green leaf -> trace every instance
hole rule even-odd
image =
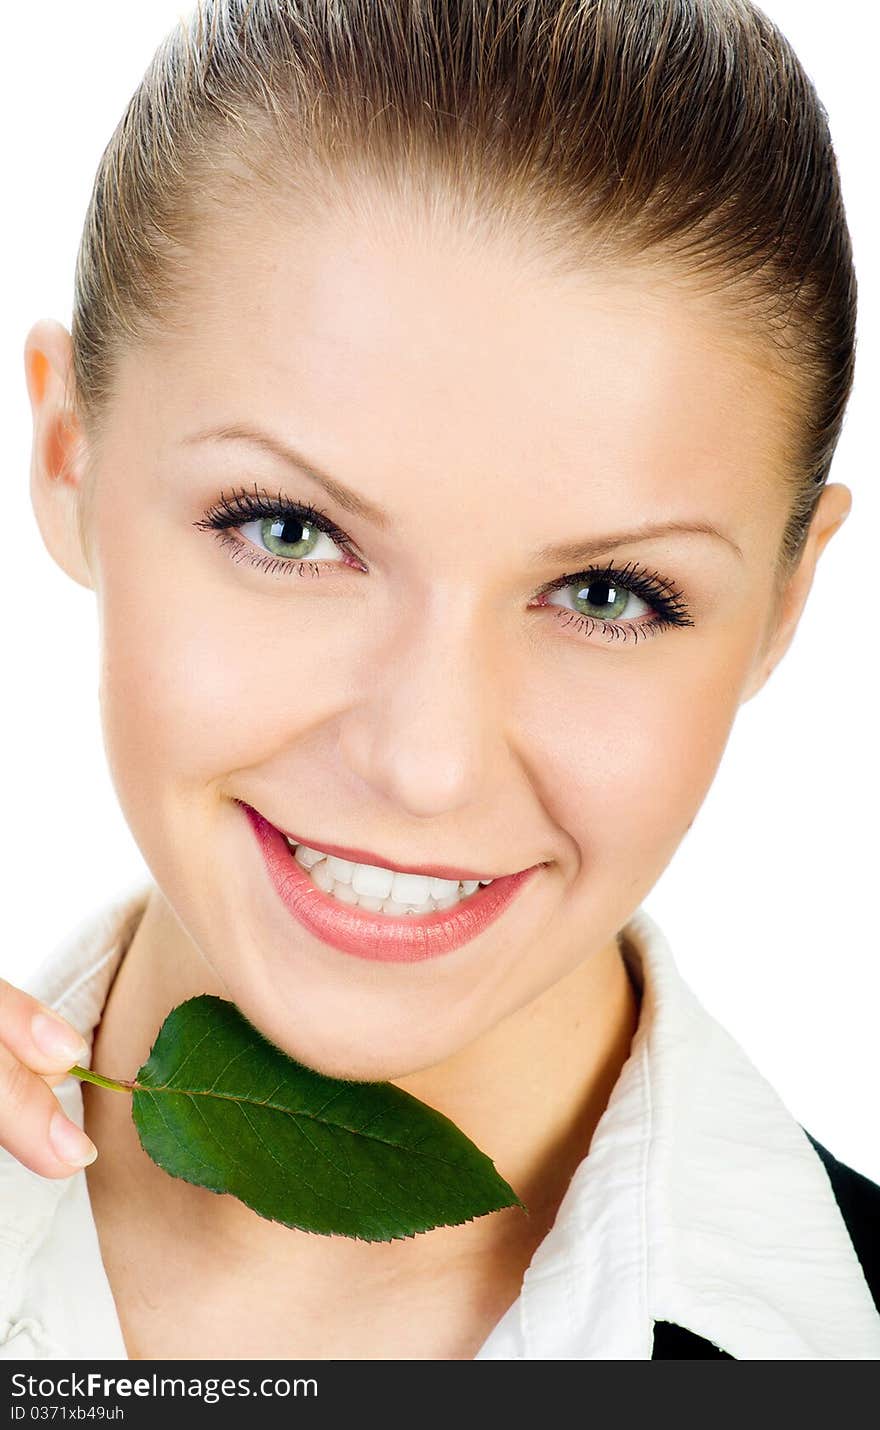
[[[507,1206],[526,1206],[496,1171],[492,1162],[449,1118],[390,1083],[337,1080],[315,1072],[284,1053],[254,1028],[232,1002],[203,994],[176,1006],[164,1021],[148,1058],[132,1084],[132,1117],[145,1152],[167,1173],[219,1193],[230,1193],[265,1218],[318,1234],[336,1234],[368,1241],[388,1241],[447,1225],[457,1225]]]

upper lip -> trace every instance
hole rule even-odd
[[[347,847],[309,839],[275,826],[286,837],[294,842],[351,862],[382,866],[396,872],[407,873],[456,881],[478,881],[506,877],[502,875],[491,876],[486,874],[452,868],[448,866],[422,865],[404,866],[368,850]]]

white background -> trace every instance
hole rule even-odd
[[[875,420],[880,362],[880,243],[875,202],[877,157],[875,8],[860,0],[768,0],[763,7],[791,39],[828,112],[841,170],[861,289],[857,381],[831,477],[852,489],[854,510],[821,559],[806,610],[792,647],[763,691],[741,709],[713,787],[684,843],[645,904],[670,938],[680,968],[703,1002],[733,1033],[801,1122],[839,1157],[880,1182],[880,1127],[877,1116],[880,949],[877,922],[878,713],[875,538],[880,526]],[[3,885],[8,916],[0,972],[20,983],[80,918],[149,874],[116,804],[98,724],[95,597],[62,574],[42,547],[29,496],[31,424],[22,357],[25,334],[35,318],[51,315],[70,329],[73,269],[82,224],[99,156],[157,44],[187,7],[160,0],[122,6],[118,0],[46,0],[39,6],[14,5],[6,13],[7,57],[0,94],[5,192],[2,363],[4,462],[2,573],[5,693],[0,720],[4,768]]]

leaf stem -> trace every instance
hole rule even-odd
[[[69,1069],[69,1074],[77,1077],[83,1080],[108,1089],[121,1092],[131,1092],[137,1087],[137,1083],[133,1081],[111,1079],[77,1065]]]

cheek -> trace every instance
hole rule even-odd
[[[295,618],[295,603],[277,605],[278,618],[256,594],[222,573],[222,555],[193,551],[188,538],[140,519],[133,527],[121,519],[112,523],[120,531],[137,530],[137,540],[105,540],[100,548],[101,706],[108,758],[119,781],[153,788],[157,794],[169,780],[203,789],[207,783],[276,749],[284,737],[278,723],[283,713],[288,737],[296,729],[298,682],[292,676],[291,663],[305,672],[319,668],[320,637],[306,625],[285,633],[284,622]],[[309,681],[303,678],[299,691],[308,705]]]
[[[707,640],[693,645],[686,660],[644,653],[603,666],[588,653],[582,692],[531,713],[533,728],[540,728],[543,800],[554,823],[569,835],[577,848],[569,852],[588,876],[591,868],[602,869],[619,885],[653,885],[686,833],[713,781],[739,704],[741,685],[748,663],[747,651],[709,650]]]
[[[172,784],[179,795],[189,787],[195,797],[240,769],[268,767],[288,746],[344,703],[353,673],[365,660],[355,633],[336,625],[328,639],[327,599],[308,589],[323,578],[272,578],[242,574],[208,534],[180,534],[172,522],[121,511],[119,502],[96,523],[96,546],[101,574],[99,601],[101,632],[101,711],[108,759],[118,788],[157,801]],[[121,540],[114,533],[137,531],[137,541]]]

